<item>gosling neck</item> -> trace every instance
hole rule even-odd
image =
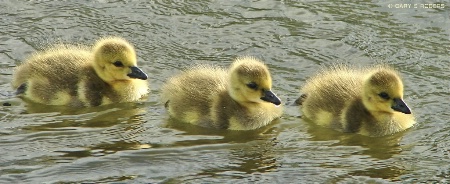
[[[105,67],[100,66],[95,62],[94,61],[93,65],[92,65],[95,72],[98,77],[103,81],[111,85],[117,81],[115,80],[110,80],[114,78],[105,72]]]
[[[362,102],[363,106],[368,113],[378,122],[385,122],[390,120],[393,114],[392,112],[382,111],[379,110],[375,108],[371,108],[371,103],[368,98],[362,98]]]

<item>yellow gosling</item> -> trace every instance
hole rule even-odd
[[[302,95],[298,101],[301,105],[301,109],[303,113],[302,117],[310,120],[317,124],[330,127],[345,132],[357,133],[368,136],[380,136],[389,135],[410,128],[416,122],[412,114],[410,109],[403,100],[403,83],[397,72],[393,69],[387,66],[378,66],[360,70],[338,65],[320,72],[315,76],[308,80],[301,90]]]
[[[267,125],[282,115],[281,101],[272,91],[272,80],[267,66],[260,61],[252,57],[242,57],[236,59],[228,70],[217,67],[202,65],[191,68],[178,75],[171,78],[166,82],[162,89],[162,100],[168,110],[169,114],[176,119],[189,123],[205,127],[210,127],[219,129],[240,130],[250,130],[259,128]]]
[[[113,103],[130,102],[136,101],[148,94],[149,89],[146,80],[147,76],[142,70],[137,67],[136,53],[132,45],[124,39],[117,37],[106,37],[97,41],[92,48],[86,46],[64,45],[55,45],[45,50],[36,53],[16,68],[13,77],[12,85],[18,95],[37,103],[52,105],[65,105],[78,107],[83,106],[95,106]]]

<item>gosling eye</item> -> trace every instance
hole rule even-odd
[[[377,95],[386,100],[388,100],[391,98],[389,96],[386,92],[382,92]]]
[[[256,90],[258,87],[258,86],[255,82],[251,82],[247,84],[247,88],[248,86],[251,90],[252,89]]]
[[[115,61],[113,64],[114,66],[119,67],[124,67],[123,63],[120,61]]]

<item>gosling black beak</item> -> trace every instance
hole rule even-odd
[[[133,67],[130,67],[131,71],[132,72],[126,75],[129,76],[131,78],[135,78],[145,80],[148,78],[147,74],[145,74],[142,70],[135,66],[131,66]]]
[[[273,93],[269,90],[263,92],[264,94],[264,96],[259,99],[272,103],[276,105],[280,105],[281,103],[280,99]]]
[[[398,98],[394,98],[393,101],[394,99],[394,104],[391,108],[396,111],[397,111],[407,114],[411,114],[411,110],[410,109],[407,105],[402,99]]]

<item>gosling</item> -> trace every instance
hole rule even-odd
[[[12,87],[16,90],[17,95],[33,102],[50,105],[63,105],[76,107],[89,106],[96,106],[114,103],[131,102],[136,101],[147,95],[149,90],[147,80],[147,74],[137,67],[136,53],[132,45],[123,38],[115,37],[105,37],[97,41],[92,48],[80,45],[55,45],[33,55],[22,64],[17,67],[13,75]]]
[[[412,112],[403,99],[403,83],[397,72],[393,69],[387,66],[378,66],[360,70],[354,69],[341,65],[337,65],[319,73],[308,80],[301,90],[302,95],[299,99],[304,118],[312,121],[320,125],[330,127],[345,132],[357,133],[371,137],[389,135],[410,128],[415,122]]]
[[[162,88],[162,100],[171,116],[181,121],[204,127],[233,130],[251,130],[266,126],[274,120],[282,115],[281,101],[272,91],[272,79],[267,66],[260,61],[252,57],[247,56],[238,58],[233,62],[228,71],[222,68],[204,65],[199,65],[191,68],[178,75],[171,78],[166,82]]]

